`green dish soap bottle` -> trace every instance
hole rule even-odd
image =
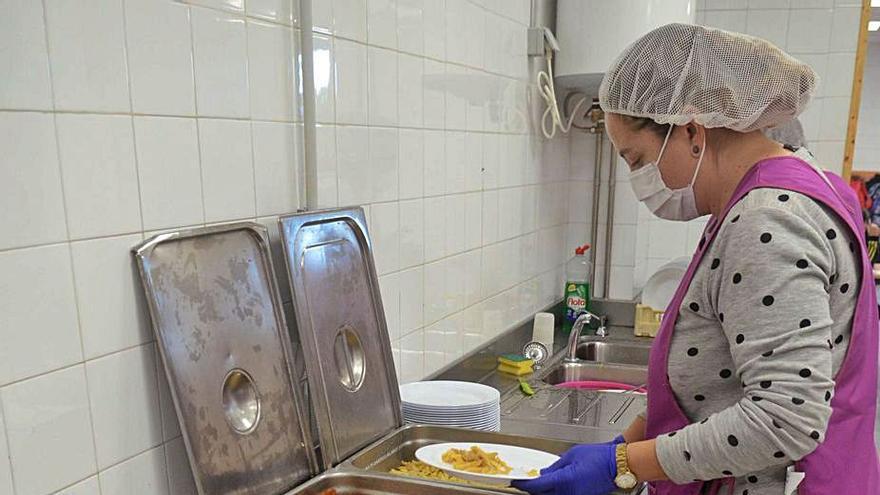
[[[576,248],[574,257],[567,262],[565,271],[566,281],[564,290],[565,304],[565,314],[563,320],[563,331],[569,334],[575,321],[583,312],[589,308],[591,294],[590,281],[592,266],[585,253],[590,247],[590,243]]]

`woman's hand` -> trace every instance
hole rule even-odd
[[[622,436],[610,442],[599,444],[588,444],[575,446],[562,455],[558,461],[542,471],[540,477],[532,480],[513,481],[512,487],[528,492],[533,495],[605,495],[615,490],[616,486],[614,482],[617,472],[615,453],[616,445],[622,441]]]

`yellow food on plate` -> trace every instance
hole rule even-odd
[[[532,469],[527,472],[528,477],[529,476],[532,477],[536,477],[540,475],[540,473],[538,469]]]
[[[444,453],[442,457],[443,462],[447,463],[455,469],[472,473],[493,475],[504,474],[508,474],[513,470],[508,464],[501,460],[496,452],[487,452],[481,449],[477,446],[473,446],[469,449],[451,449]]]

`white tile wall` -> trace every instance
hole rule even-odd
[[[200,115],[224,117],[248,117],[250,112],[248,93],[248,62],[247,33],[244,19],[234,14],[199,8],[191,8],[192,32],[196,89],[196,101]]]
[[[0,253],[0,272],[3,276],[0,280],[0,320],[2,324],[0,328],[4,342],[0,352],[0,386],[70,365],[82,360],[82,355],[69,247],[63,243],[38,248],[7,251]]]
[[[141,290],[129,249],[143,238],[139,234],[75,242],[70,245],[83,351],[86,359],[91,359],[143,344],[152,340],[152,334],[147,319]]]
[[[541,153],[546,142],[528,137],[528,123],[516,120],[526,112],[527,62],[524,49],[528,1],[505,6],[464,0],[366,0],[361,8],[339,0],[318,5],[316,57],[324,57],[334,69],[321,69],[319,87],[319,183],[326,169],[327,182],[319,188],[319,204],[368,204],[369,220],[386,307],[400,379],[407,382],[431,373],[555,298],[562,284],[547,282],[560,278],[568,219],[568,143],[562,139],[554,153]],[[323,90],[332,75],[336,77],[335,92]]]
[[[48,55],[43,18],[44,14],[42,3],[28,0],[5,0],[0,6],[4,14],[0,20],[0,46],[5,47],[0,52],[0,67],[4,67],[4,75],[0,88],[0,108],[16,108],[48,110],[52,107]]]
[[[56,125],[69,233],[72,238],[86,238],[140,230],[142,226],[132,124],[132,116],[110,115],[59,114],[56,118]]]
[[[16,493],[52,493],[87,477],[96,471],[96,461],[85,371],[83,366],[79,365],[4,387],[0,392],[4,412],[9,452]]]
[[[151,230],[166,228],[181,224],[190,225],[203,222],[205,217],[201,193],[202,185],[197,126],[195,119],[166,117],[134,117],[135,138],[138,144],[136,152],[144,229]]]
[[[202,0],[194,3],[165,0],[36,1],[1,0],[0,9],[0,139],[0,230],[0,361],[0,493],[14,495],[196,494],[176,419],[129,250],[156,231],[241,219],[257,220],[272,226],[278,215],[298,209],[302,131],[296,61],[299,37],[296,2],[285,0]],[[319,129],[319,146],[320,194],[336,197],[335,72],[328,72],[329,128]],[[330,68],[335,38],[328,38],[326,62]]]
[[[250,125],[242,121],[203,119],[199,121],[199,137],[201,150],[203,193],[207,222],[217,222],[225,219],[255,217],[254,169],[252,159],[252,147]]]
[[[119,112],[129,111],[131,106],[127,71],[122,1],[116,0],[96,0],[92,1],[62,0],[46,3],[47,34],[56,109]]]
[[[0,217],[0,228],[4,233],[0,242],[0,250],[21,246],[61,241],[67,237],[67,229],[65,220],[64,199],[61,193],[61,180],[52,115],[36,113],[14,112],[0,112],[0,149],[4,150],[0,158],[0,169],[16,172],[3,175],[5,180],[0,181],[0,212],[27,212],[27,214],[5,214]],[[42,195],[32,194],[33,191],[42,191]]]
[[[149,0],[125,0],[125,22],[132,105],[134,111],[140,113],[182,115],[195,115],[195,98],[193,76],[192,45],[189,26],[189,9],[185,6],[169,2],[157,2]]]

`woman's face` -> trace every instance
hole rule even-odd
[[[660,161],[657,165],[660,170],[664,182],[671,190],[688,186],[693,178],[697,163],[704,144],[704,130],[695,124],[674,127]],[[635,123],[618,115],[610,112],[606,117],[606,128],[610,139],[629,167],[630,171],[636,170],[649,163],[657,161],[665,136],[662,136],[649,126],[637,131]]]

